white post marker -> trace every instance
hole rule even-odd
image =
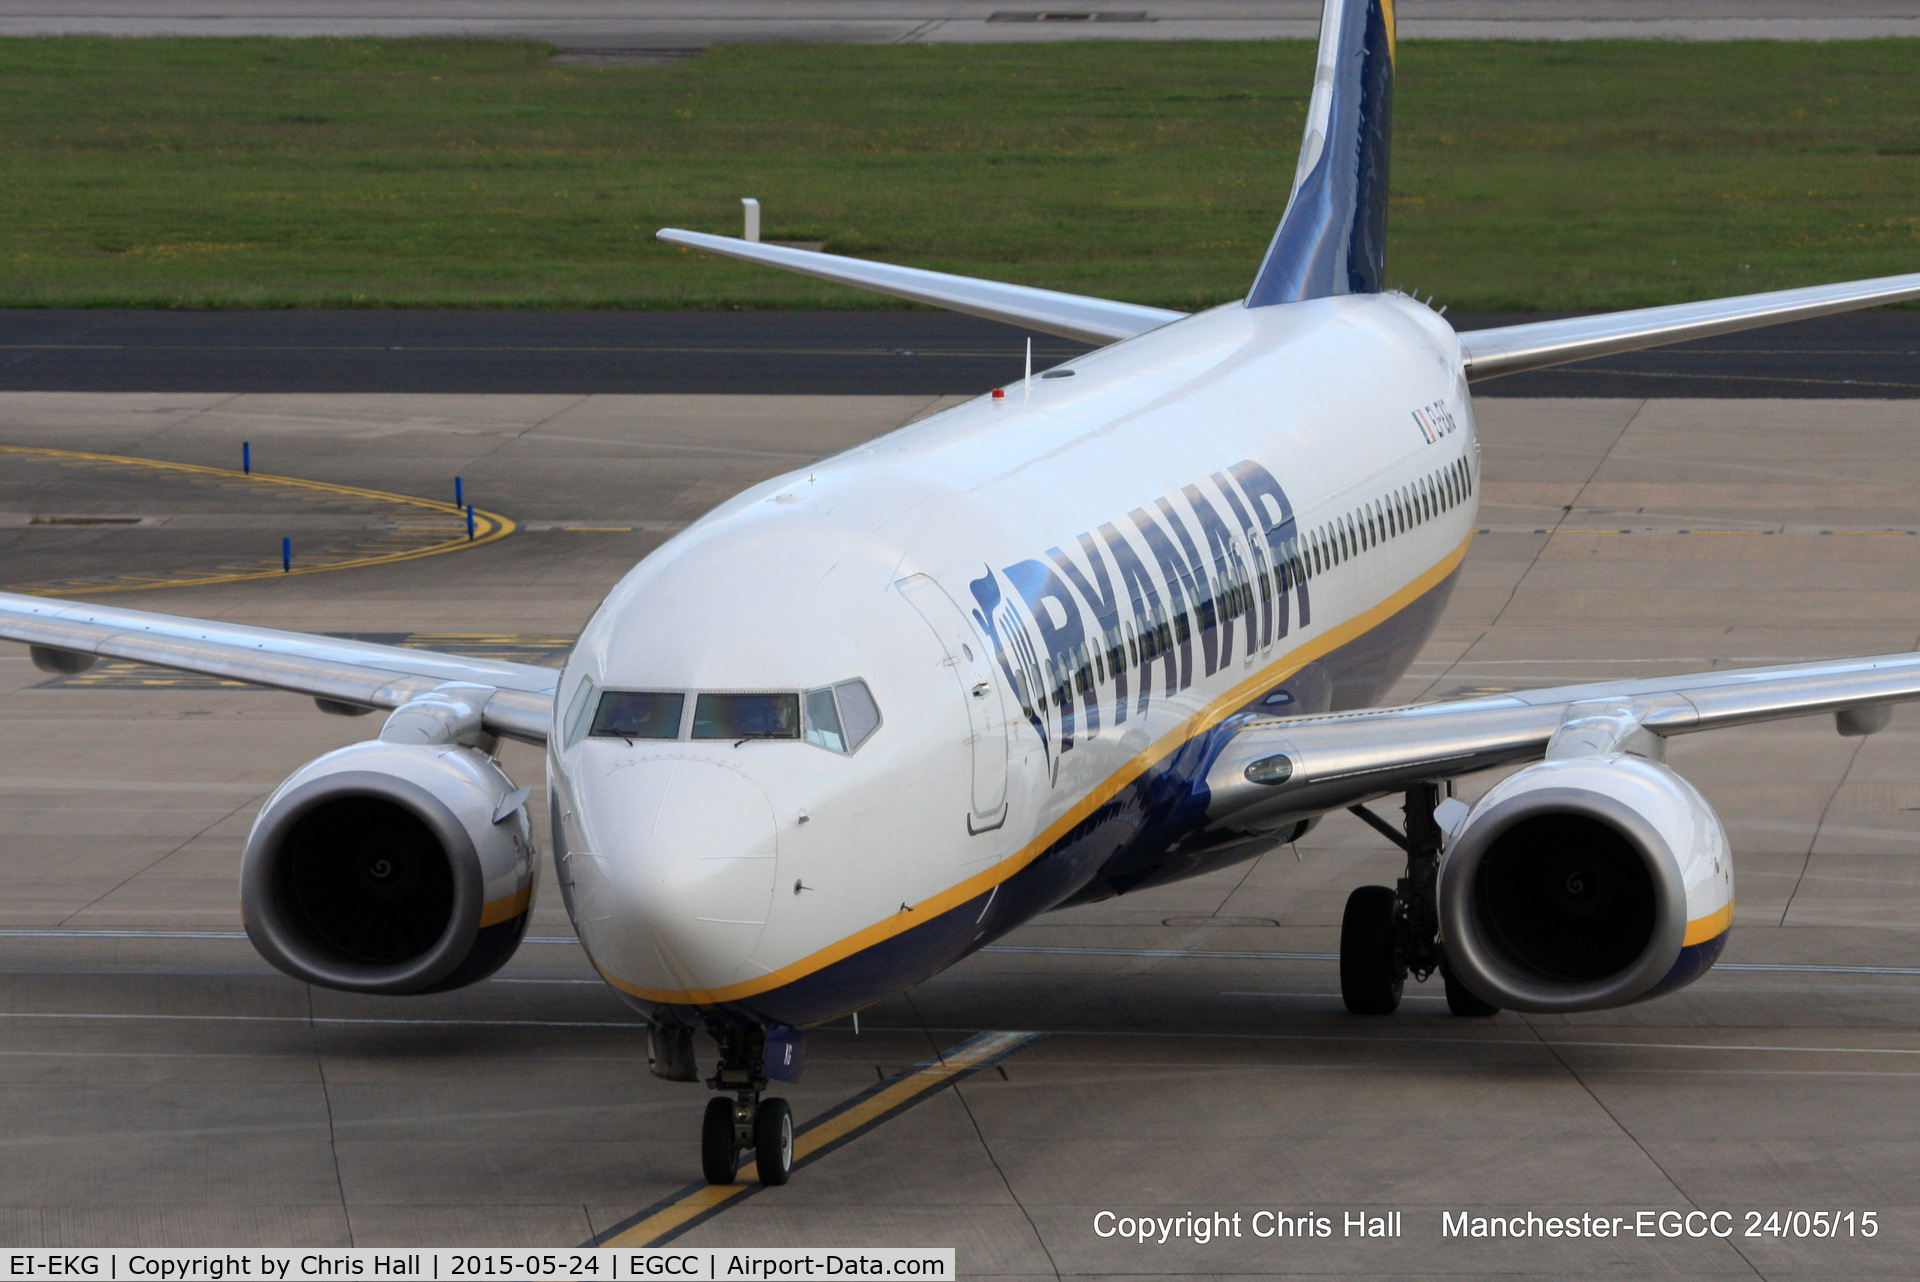
[[[744,217],[744,239],[749,242],[758,243],[760,239],[760,202],[755,198],[742,198]]]

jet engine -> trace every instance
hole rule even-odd
[[[1546,761],[1521,770],[1492,789],[1455,827],[1441,863],[1437,892],[1444,957],[1455,978],[1487,1002],[1524,1012],[1559,1013],[1621,1006],[1681,988],[1707,971],[1723,949],[1732,914],[1733,884],[1729,846],[1721,823],[1699,791],[1664,765],[1638,756],[1616,754]]]
[[[512,955],[525,933],[538,869],[525,788],[517,788],[488,755],[472,747],[372,740],[334,751],[304,766],[274,792],[254,822],[242,860],[241,903],[249,939],[268,961],[294,978],[327,987],[365,993],[420,994],[460,988],[488,977]]]

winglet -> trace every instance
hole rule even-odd
[[[1315,78],[1292,196],[1245,303],[1254,307],[1339,295],[1381,292],[1384,264],[1395,35],[1393,0],[1325,0]]]

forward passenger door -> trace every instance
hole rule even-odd
[[[995,681],[988,651],[973,624],[935,580],[922,573],[897,580],[896,587],[927,623],[945,649],[945,664],[953,673],[958,693],[967,710],[972,771],[972,812],[967,825],[975,833],[996,829],[1005,821],[1007,809],[1008,727],[1001,685]]]

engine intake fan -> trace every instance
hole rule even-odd
[[[445,991],[482,980],[506,962],[524,936],[534,888],[536,861],[526,796],[485,754],[469,746],[394,744],[378,740],[349,746],[310,762],[278,789],[256,819],[243,857],[241,896],[248,935],[260,953],[280,970],[307,982],[359,993],[405,994]]]
[[[1555,1013],[1616,1007],[1676,989],[1705,973],[1724,946],[1732,905],[1732,869],[1724,829],[1700,793],[1666,766],[1628,754],[1538,763],[1501,782],[1468,814],[1447,848],[1439,871],[1438,900],[1445,957],[1455,977],[1483,999],[1510,1010]]]

